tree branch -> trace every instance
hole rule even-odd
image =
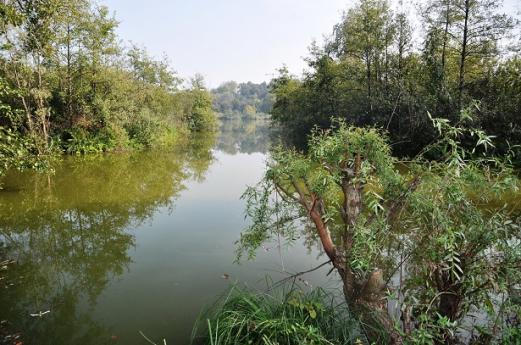
[[[332,260],[329,260],[311,269],[304,271],[298,272],[280,280],[274,284],[267,290],[269,291],[273,289],[273,288],[282,284],[289,280],[294,279],[305,274],[315,271],[332,262]]]

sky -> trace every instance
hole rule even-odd
[[[293,74],[300,74],[306,65],[302,58],[308,55],[308,49],[313,40],[322,42],[324,35],[330,34],[334,25],[339,22],[343,12],[353,4],[354,0],[145,0],[99,0],[99,3],[107,6],[119,22],[118,34],[124,42],[132,42],[147,49],[154,57],[168,56],[173,68],[181,77],[188,78],[198,73],[203,75],[209,87],[215,87],[224,81],[233,80],[240,82],[250,81],[257,82],[268,81],[276,74],[276,70],[285,64]],[[505,6],[510,15],[521,11],[521,0],[504,0]]]

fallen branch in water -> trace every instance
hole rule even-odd
[[[32,317],[42,317],[47,314],[50,313],[50,310],[48,310],[43,312],[41,311],[37,313],[33,313],[29,315]]]
[[[153,345],[158,345],[155,343],[151,340],[141,331],[139,331],[139,334],[149,343]],[[163,339],[163,345],[167,345],[166,339]]]
[[[298,278],[300,276],[317,270],[330,263],[331,263],[331,259],[311,269],[304,271],[298,272],[294,274],[292,274],[288,277],[282,279],[272,285],[267,291],[271,290],[275,287],[285,283],[285,282],[289,280]]]

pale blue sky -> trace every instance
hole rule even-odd
[[[268,81],[274,74],[276,69],[285,64],[289,67],[291,72],[299,74],[305,66],[302,58],[307,55],[308,48],[313,39],[322,40],[323,35],[331,33],[333,25],[338,22],[343,11],[353,4],[353,0],[148,0],[99,0],[99,3],[107,5],[120,23],[118,32],[122,40],[130,41],[147,48],[152,55],[159,57],[163,52],[168,55],[175,70],[183,77],[188,77],[200,72],[204,76],[209,86],[214,87],[226,80],[246,81],[250,80],[255,82]],[[506,0],[505,3],[510,13],[521,11],[521,0]]]

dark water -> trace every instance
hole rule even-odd
[[[225,128],[217,140],[209,136],[195,140],[191,145],[163,152],[126,153],[84,157],[68,157],[56,165],[54,175],[12,172],[2,180],[4,190],[0,192],[0,260],[11,259],[16,261],[0,272],[0,320],[8,320],[10,329],[21,332],[25,344],[147,344],[138,332],[142,331],[159,344],[165,338],[169,344],[188,344],[193,324],[201,309],[237,281],[262,288],[266,274],[281,278],[281,259],[275,243],[260,251],[257,261],[234,265],[235,243],[246,223],[243,216],[244,204],[240,197],[246,186],[256,183],[262,175],[266,158],[267,136],[266,129],[250,127],[250,134],[245,136],[242,130]],[[299,246],[282,250],[286,270],[294,271],[308,269],[325,260]],[[306,277],[311,284],[324,283],[324,272],[316,272]],[[30,315],[48,311],[42,317]]]

